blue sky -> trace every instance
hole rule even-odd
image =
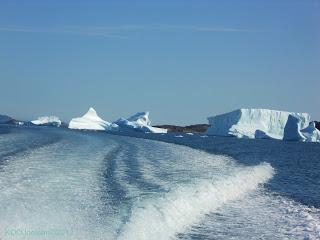
[[[138,111],[150,110],[153,123],[189,124],[206,122],[206,117],[243,107],[267,108],[310,113],[314,119],[320,120],[319,104],[320,74],[320,0],[269,0],[217,1],[213,0],[109,1],[54,1],[29,1],[1,0],[0,6],[0,113],[23,119],[32,119],[42,115],[57,115],[67,122],[70,118],[82,115],[92,105],[105,120],[112,121],[121,116],[126,117]]]

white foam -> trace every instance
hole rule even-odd
[[[131,219],[124,228],[119,239],[169,239],[175,236],[177,233],[182,232],[192,225],[200,221],[207,214],[229,201],[237,199],[249,192],[255,190],[259,185],[268,181],[273,176],[274,170],[269,164],[265,163],[254,167],[249,167],[237,168],[237,171],[214,182],[207,180],[200,181],[199,183],[190,185],[186,187],[181,187],[159,198],[146,200],[140,203],[133,209]]]
[[[24,154],[13,155],[0,173],[0,239],[85,239],[112,239],[113,230],[118,222],[117,218],[109,219],[100,217],[104,211],[108,210],[101,201],[100,173],[106,152],[112,149],[112,142],[98,139],[87,136],[75,135],[71,138],[54,144],[31,150]],[[110,147],[104,149],[106,145]]]
[[[198,236],[198,239],[211,239],[213,235],[217,239],[235,239],[240,240],[255,239],[259,236],[263,236],[263,239],[320,239],[320,213],[319,209],[312,207],[308,207],[285,197],[276,195],[262,188],[249,194],[243,198],[224,204],[224,206],[207,215],[203,220],[192,227],[182,234],[179,234],[179,239],[190,239],[189,236]]]

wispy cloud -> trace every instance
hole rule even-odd
[[[104,31],[102,29],[86,27],[55,27],[39,28],[35,27],[15,26],[0,26],[0,32],[16,32],[35,33],[39,33],[60,34],[70,34],[74,35],[95,36],[99,36],[111,38],[126,38],[126,36],[123,36]]]
[[[40,33],[63,34],[68,34],[90,36],[98,36],[112,38],[118,38],[123,39],[128,38],[131,32],[152,32],[150,31],[165,32],[181,31],[188,32],[235,32],[257,32],[256,30],[244,29],[242,28],[224,27],[196,26],[197,25],[120,25],[116,26],[101,26],[97,27],[85,26],[61,26],[41,28],[39,27],[13,26],[0,26],[0,32],[9,32]]]

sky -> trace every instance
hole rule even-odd
[[[29,120],[45,115],[56,115],[66,122],[75,117],[82,116],[92,105],[104,120],[113,121],[121,117],[127,117],[139,111],[150,111],[152,124],[182,124],[207,123],[207,117],[240,108],[263,108],[310,113],[313,119],[320,120],[319,102],[320,76],[320,0],[219,0],[190,0],[92,1],[72,0],[56,1],[30,0],[26,1],[8,0],[0,0],[0,114],[6,114],[18,119]]]

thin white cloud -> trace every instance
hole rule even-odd
[[[164,32],[169,31],[210,32],[257,32],[256,30],[252,30],[239,28],[225,27],[210,27],[206,26],[184,25],[120,25],[116,26],[103,26],[99,27],[71,26],[67,26],[40,28],[35,27],[15,26],[0,26],[0,32],[14,32],[37,33],[67,34],[90,36],[99,36],[111,38],[119,38],[123,39],[127,38],[130,32],[163,31]]]
[[[0,32],[15,32],[36,33],[41,33],[62,34],[82,35],[87,36],[99,36],[111,38],[127,38],[126,36],[116,35],[118,34],[109,33],[105,31],[102,31],[96,28],[90,28],[70,27],[60,27],[44,28],[26,27],[22,27],[8,26],[4,27],[0,26]]]
[[[220,27],[197,26],[193,25],[123,25],[121,26],[110,26],[100,27],[100,29],[103,29],[109,31],[124,31],[122,32],[129,31],[170,31],[174,30],[179,31],[190,31],[211,32],[256,32],[256,30],[252,30],[240,28]]]

